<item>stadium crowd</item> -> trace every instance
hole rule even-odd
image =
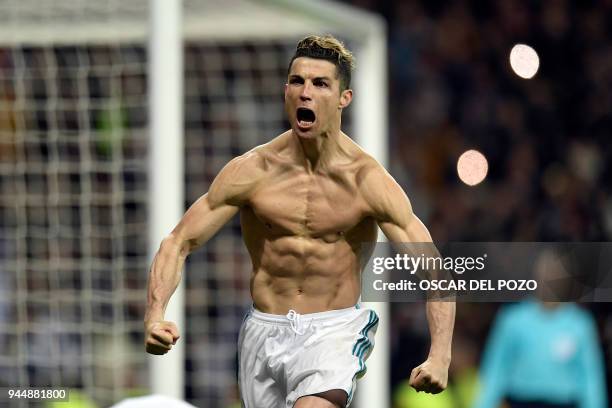
[[[429,228],[435,241],[609,241],[612,237],[612,146],[609,142],[612,126],[612,1],[556,1],[541,2],[513,0],[500,2],[454,1],[379,2],[372,0],[355,0],[347,2],[381,14],[387,20],[389,41],[389,108],[391,172],[408,193],[416,212]],[[457,374],[472,375],[481,358],[481,353],[499,304],[464,304],[458,304],[458,312],[452,382],[466,382]],[[393,304],[393,388],[400,389],[410,370],[425,353],[428,339],[421,308],[411,304]],[[489,177],[475,188],[463,185],[456,176],[456,159],[466,149],[478,149],[488,158]],[[612,389],[612,320],[609,303],[582,304],[596,318],[600,342],[605,351],[608,389]],[[532,80],[522,79],[512,72],[509,62],[510,49],[517,43],[529,44],[539,55],[541,66]]]

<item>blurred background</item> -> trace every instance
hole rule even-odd
[[[146,1],[96,3],[85,1],[42,2],[2,0],[0,4],[0,111],[0,387],[63,386],[76,389],[83,397],[72,406],[105,407],[127,396],[148,393],[147,359],[142,346],[142,325],[148,269],[149,95],[146,40],[131,34],[131,19],[147,20]],[[414,208],[437,241],[609,241],[612,234],[612,145],[607,140],[612,134],[612,1],[381,1],[355,0],[342,3],[379,15],[387,24],[388,70],[388,168],[410,197]],[[288,62],[297,38],[290,36],[217,39],[192,34],[185,39],[184,58],[185,209],[206,191],[216,173],[229,160],[287,129],[281,101]],[[237,219],[202,249],[190,257],[185,272],[186,400],[200,407],[230,407],[236,405],[235,357],[237,332],[249,302],[248,285],[250,262],[242,243]],[[459,303],[450,380],[452,390],[443,397],[415,397],[405,384],[412,368],[426,358],[429,341],[423,304],[391,304],[390,394],[395,407],[470,407],[479,404],[478,369],[496,359],[491,332],[506,327],[497,321],[521,305]],[[580,408],[603,407],[605,390],[612,390],[612,306],[602,303],[580,305],[571,313],[593,337],[594,372],[606,385],[592,392],[602,397]],[[488,159],[489,173],[483,182],[471,188],[457,179],[457,158],[467,149],[478,149]],[[541,64],[534,79],[519,78],[507,61],[514,44],[525,43],[537,50]],[[192,16],[211,11],[195,1],[185,1],[185,13]],[[352,135],[355,112],[347,109],[344,131]],[[571,361],[576,345],[563,348],[563,362]],[[214,7],[215,14],[229,11],[232,2]],[[369,98],[357,88],[355,98]]]
[[[390,170],[411,198],[415,211],[429,228],[435,241],[609,241],[612,236],[611,158],[612,112],[612,1],[514,1],[492,2],[464,1],[411,1],[381,2],[361,0],[350,3],[383,15],[388,23],[389,53],[389,82]],[[401,392],[410,370],[427,353],[429,340],[422,305],[393,303],[392,308],[392,384],[396,406],[469,406],[475,397],[463,396],[458,390],[453,401],[415,402]],[[461,388],[479,366],[492,323],[501,304],[459,304],[450,381]],[[612,389],[612,309],[608,303],[581,305],[594,317],[607,373],[607,390]],[[469,188],[458,180],[456,170],[457,157],[466,149],[478,149],[489,161],[489,174],[482,184]],[[535,78],[528,80],[516,76],[509,64],[509,53],[515,43],[528,44],[538,52],[541,64]]]

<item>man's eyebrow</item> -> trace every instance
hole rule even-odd
[[[313,78],[313,82],[315,80],[322,80],[329,81],[333,80],[329,77],[325,76],[320,76],[322,77],[317,77]],[[301,75],[297,74],[292,74],[288,76],[291,79],[304,79]]]

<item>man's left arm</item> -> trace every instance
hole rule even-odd
[[[410,201],[402,189],[390,175],[379,165],[375,165],[366,175],[362,184],[362,190],[366,201],[370,206],[379,226],[389,241],[397,243],[431,243],[431,245],[423,245],[430,253],[425,256],[439,256],[428,230],[420,220],[413,212]],[[429,300],[426,306],[431,342],[429,354],[425,362],[412,370],[410,384],[418,391],[424,391],[430,393],[438,393],[446,389],[448,378],[448,370],[451,359],[451,348],[456,306],[454,301]]]

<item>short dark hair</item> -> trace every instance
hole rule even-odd
[[[293,61],[297,58],[304,57],[327,60],[333,63],[336,67],[338,76],[340,80],[340,91],[350,88],[351,74],[355,66],[354,57],[342,42],[331,35],[319,36],[315,35],[311,35],[299,41],[297,45],[296,50],[289,64],[288,71],[290,71]]]

